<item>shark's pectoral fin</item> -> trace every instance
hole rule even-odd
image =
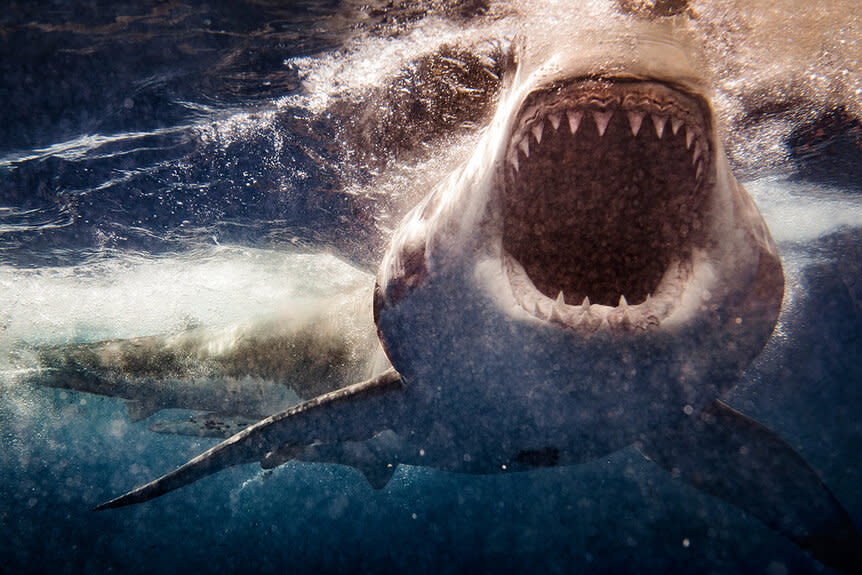
[[[392,368],[374,378],[328,393],[271,416],[245,429],[166,475],[96,507],[95,510],[114,508],[147,501],[230,466],[264,460],[271,453],[286,453],[290,445],[301,446],[321,442],[360,441],[371,437],[388,426],[392,418],[398,415],[403,384],[400,375]]]
[[[858,572],[862,559],[862,538],[844,509],[801,456],[769,429],[717,400],[697,416],[689,417],[677,425],[657,432],[644,440],[639,446],[644,455],[693,486],[742,508],[792,540],[827,566],[847,572]]]

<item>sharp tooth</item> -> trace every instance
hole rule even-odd
[[[703,170],[703,163],[700,163],[698,166],[696,173],[696,180],[700,178],[702,174]]]
[[[627,301],[624,295],[621,295],[620,298],[618,306],[623,309],[625,310],[627,307]]]
[[[526,157],[529,157],[530,153],[528,137],[524,137],[519,143],[518,145]]]
[[[561,118],[559,114],[552,114],[548,116],[548,118],[554,130],[558,129],[560,124]]]
[[[700,141],[696,141],[698,142],[695,142],[692,163],[693,166],[697,161],[701,154],[701,146]]]
[[[579,126],[583,116],[583,111],[568,111],[567,116],[571,134],[573,135],[577,133]]]
[[[679,129],[683,124],[684,122],[682,118],[677,117],[673,117],[672,120],[672,131],[674,136],[678,133]]]
[[[514,168],[516,172],[519,172],[519,164],[517,152],[513,150],[508,154],[508,160]]]
[[[658,138],[661,139],[667,119],[667,116],[653,114],[652,118],[656,133]]]
[[[590,310],[590,302],[588,296],[585,296],[585,297],[581,305],[581,306],[585,312]]]
[[[624,327],[629,328],[633,325],[633,320],[632,322],[631,316],[628,309],[624,309],[621,318],[620,322]]]
[[[694,138],[694,133],[693,129],[688,126],[686,126],[686,145],[687,149],[689,149]]]
[[[555,301],[552,308],[551,313],[551,319],[553,319],[565,323],[566,306],[564,300],[563,292],[561,291]]]
[[[638,133],[641,126],[644,115],[644,113],[640,112],[628,112],[628,117],[631,129],[633,136],[637,136]]]
[[[541,142],[543,131],[543,122],[541,121],[535,124],[532,128],[532,132],[538,144]]]
[[[613,114],[613,110],[601,112],[595,110],[593,113],[594,118],[600,137],[603,136],[607,128],[609,121]]]

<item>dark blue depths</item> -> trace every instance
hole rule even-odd
[[[52,390],[32,389],[18,402],[0,402],[0,573],[355,573],[624,573],[806,573],[826,570],[789,542],[734,507],[689,488],[629,449],[581,466],[498,476],[462,476],[420,468],[401,468],[386,489],[373,491],[359,472],[339,466],[290,463],[267,473],[252,465],[228,470],[145,505],[94,514],[89,507],[185,462],[211,445],[208,440],[156,435],[141,424],[128,424],[120,401]],[[0,230],[0,262],[28,267],[82,261],[108,249],[157,254],[215,241],[263,245],[287,228],[300,244],[338,244],[334,224],[356,216],[356,205],[339,191],[341,179],[364,177],[333,168],[339,152],[325,147],[328,127],[304,116],[304,110],[282,110],[268,131],[224,145],[201,138],[197,126],[242,109],[252,114],[270,112],[273,100],[299,89],[300,78],[286,60],[335,48],[351,30],[333,16],[341,7],[338,2],[244,3],[205,6],[71,2],[53,5],[7,4],[0,22],[0,154],[11,159],[0,167],[0,208]],[[782,318],[783,337],[774,339],[732,396],[729,403],[777,431],[815,467],[857,523],[862,517],[862,351],[862,231],[850,228],[802,245],[782,246],[791,258],[793,305]],[[121,135],[89,154],[67,154],[50,147],[88,135]],[[316,190],[321,193],[271,194],[272,189]],[[275,147],[274,133],[284,133],[289,145]]]
[[[0,226],[6,225],[0,253],[5,261],[23,265],[68,264],[111,249],[158,253],[185,249],[199,241],[266,243],[288,226],[296,228],[295,243],[327,242],[327,230],[339,217],[356,216],[347,198],[336,192],[341,174],[334,167],[338,159],[331,142],[331,127],[309,119],[306,111],[287,107],[279,111],[271,124],[241,139],[204,134],[220,120],[240,111],[255,120],[257,114],[274,113],[276,98],[296,93],[300,80],[290,58],[317,54],[339,46],[350,33],[339,23],[340,3],[311,1],[285,6],[241,2],[212,5],[201,4],[62,2],[52,6],[12,3],[0,18],[0,156],[0,206]],[[292,190],[299,186],[316,194],[271,193],[275,190]]]

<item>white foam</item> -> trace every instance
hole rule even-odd
[[[77,266],[30,269],[0,266],[0,350],[21,343],[53,343],[121,338],[173,332],[194,325],[221,325],[252,316],[274,313],[296,302],[343,292],[371,282],[370,276],[329,255],[292,254],[269,250],[219,246],[206,251],[165,257],[115,256]]]
[[[348,41],[342,49],[327,54],[298,57],[288,60],[289,64],[297,69],[303,80],[303,89],[301,93],[279,99],[278,106],[297,106],[316,113],[322,112],[335,100],[367,96],[369,88],[382,86],[409,62],[443,44],[463,46],[501,36],[507,27],[499,21],[491,20],[472,28],[466,28],[444,18],[430,17],[423,20],[422,25],[405,34],[388,37],[360,34]]]
[[[843,228],[855,228],[862,227],[862,198],[851,192],[826,186],[803,182],[795,182],[774,178],[763,178],[745,184],[761,211],[776,242],[798,244],[815,240]]]

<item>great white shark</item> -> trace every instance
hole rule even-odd
[[[776,434],[720,401],[769,339],[780,310],[784,285],[781,260],[758,209],[730,172],[709,100],[709,90],[684,46],[663,35],[640,31],[578,51],[557,50],[539,62],[522,62],[514,69],[492,120],[468,161],[409,212],[395,233],[377,274],[373,310],[377,333],[392,367],[373,378],[331,391],[259,421],[165,475],[95,508],[106,509],[144,502],[230,466],[257,461],[268,468],[291,459],[344,463],[361,469],[375,485],[383,485],[399,463],[467,473],[501,473],[588,461],[631,445],[677,477],[756,516],[831,567],[853,573],[862,538],[847,513],[802,457]]]

